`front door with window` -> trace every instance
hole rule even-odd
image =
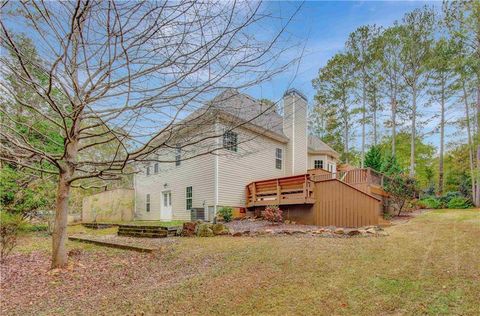
[[[172,200],[171,191],[164,191],[162,192],[161,211],[160,218],[161,220],[170,221],[172,220]]]

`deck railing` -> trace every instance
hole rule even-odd
[[[351,170],[345,171],[341,171],[334,173],[311,173],[311,179],[315,181],[323,181],[333,179],[337,179],[352,185],[361,184],[376,185],[382,188],[385,175],[374,170],[370,168],[357,168]]]
[[[256,206],[295,204],[314,204],[313,184],[308,173],[304,175],[292,176],[258,181],[250,183],[246,188],[246,203],[247,207]]]

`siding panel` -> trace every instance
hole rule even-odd
[[[355,227],[370,225],[378,225],[380,217],[379,207],[380,201],[375,198],[348,185],[340,181],[334,180],[321,181],[315,183],[315,195],[316,201],[313,207],[316,214],[314,218],[316,219],[315,225],[324,226]]]

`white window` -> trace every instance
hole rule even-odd
[[[159,165],[160,164],[156,163],[154,165],[154,172],[156,175],[159,171]]]
[[[146,169],[146,174],[147,176],[150,175],[150,166],[147,166]]]
[[[146,194],[146,212],[150,212],[151,203],[150,202],[150,194]]]
[[[314,168],[317,169],[323,169],[323,160],[314,160]]]
[[[178,166],[181,164],[181,149],[180,145],[178,145],[176,146],[175,157],[175,165]]]
[[[275,165],[277,169],[282,169],[282,149],[280,148],[276,148],[276,154]]]
[[[164,207],[172,206],[171,205],[172,201],[171,200],[171,192],[165,192],[163,193],[163,197]]]
[[[186,187],[186,210],[188,210],[192,209],[193,203],[193,194],[192,187],[190,186],[188,187]]]
[[[238,134],[231,131],[226,131],[223,136],[223,146],[225,149],[230,150],[236,152],[238,151]]]

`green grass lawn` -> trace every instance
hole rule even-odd
[[[416,315],[421,314],[440,315],[480,315],[480,210],[436,210],[421,215],[407,222],[387,228],[389,237],[336,239],[301,236],[256,237],[178,238],[176,243],[166,246],[160,253],[147,255],[70,242],[67,247],[84,249],[82,255],[72,258],[73,268],[69,271],[53,276],[48,273],[48,254],[45,247],[18,250],[25,263],[19,267],[15,285],[11,281],[3,282],[0,295],[4,314],[164,314],[273,315],[310,314],[331,315]],[[34,269],[29,260],[36,255],[44,270],[30,277],[29,271]],[[36,238],[35,245],[42,245],[41,237],[49,243],[47,238],[33,235],[25,239]],[[43,285],[40,289],[34,286],[38,283]]]

